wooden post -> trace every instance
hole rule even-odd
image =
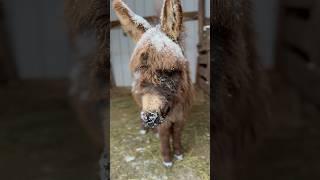
[[[278,30],[276,59],[275,68],[283,75],[293,88],[294,88],[300,93],[302,97],[314,104],[320,105],[320,97],[319,93],[320,89],[319,83],[314,83],[320,81],[320,61],[319,44],[320,36],[315,32],[319,32],[320,28],[319,16],[320,14],[320,5],[319,1],[313,1],[309,0],[303,1],[293,0],[295,1],[283,0],[280,3],[280,14],[278,22],[279,30]],[[303,13],[299,13],[301,8],[304,9]]]
[[[10,81],[14,81],[18,80],[18,77],[16,69],[16,65],[12,56],[11,51],[12,53],[11,49],[8,37],[8,34],[5,27],[5,20],[3,7],[3,3],[4,2],[0,1],[0,81],[8,82]]]
[[[110,64],[110,68],[109,72],[110,76],[110,88],[116,87],[115,79],[114,78],[113,72],[111,64],[111,61]]]
[[[205,0],[199,0],[198,4],[199,2],[198,9],[199,7],[198,16],[198,28],[199,26],[198,30],[199,42],[200,42],[202,38],[201,39],[203,32],[204,21],[205,15]]]

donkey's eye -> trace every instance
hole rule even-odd
[[[137,69],[138,70],[144,70],[148,68],[148,59],[149,57],[147,52],[145,52],[141,54],[140,59],[140,64]]]
[[[177,80],[178,76],[179,78],[178,74],[181,72],[177,70],[157,70],[156,72],[156,76],[157,80],[161,83],[159,84],[164,84],[164,83],[173,81]]]
[[[164,73],[162,74],[164,74],[171,77],[172,76],[179,74],[181,71],[177,70],[166,70],[162,72]]]
[[[180,73],[182,71],[176,70],[156,70],[156,73],[157,77],[165,77],[163,78],[171,77]]]
[[[172,70],[164,72],[169,76],[172,76],[178,73],[178,71],[176,70]]]

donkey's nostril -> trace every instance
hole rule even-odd
[[[160,117],[158,113],[156,112],[141,112],[141,119],[146,127],[153,128],[160,124],[161,123],[160,121]]]
[[[158,117],[158,113],[147,113],[147,115],[148,119],[149,119],[153,121],[154,120]]]
[[[154,112],[156,113],[150,112],[141,112],[141,119],[145,121],[149,121],[147,122],[151,121],[155,121],[158,117],[158,113]]]

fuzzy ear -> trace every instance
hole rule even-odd
[[[183,16],[181,2],[180,0],[164,0],[164,4],[163,5],[160,19],[161,27],[162,31],[166,33],[172,40],[177,41],[178,41],[179,37],[180,34],[182,30],[182,26]]]
[[[141,38],[142,34],[148,30],[151,26],[145,19],[140,16],[136,15],[122,0],[114,0],[113,3],[113,10],[114,8],[116,14],[118,17],[124,31],[136,42]]]

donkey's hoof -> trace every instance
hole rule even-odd
[[[173,166],[173,163],[171,162],[163,162],[163,165],[167,168],[169,168]]]
[[[175,153],[174,157],[179,161],[183,160],[183,154],[177,155]]]
[[[148,132],[147,131],[142,129],[143,130],[141,130],[138,132],[142,135],[144,135]]]

